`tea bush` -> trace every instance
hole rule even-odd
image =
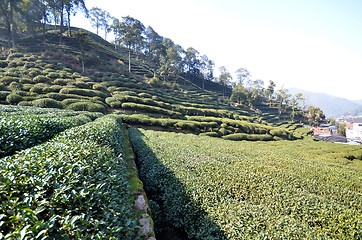
[[[80,103],[78,99],[77,102],[72,103],[68,105],[67,105],[66,109],[68,109],[78,111],[84,111],[107,113],[107,108],[103,105],[98,103],[94,103],[89,101],[81,101]],[[63,102],[62,100],[62,104],[64,104]]]
[[[102,92],[100,91],[87,89],[75,88],[64,88],[60,90],[60,93],[67,94],[73,94],[90,97],[95,97],[97,96],[103,98],[109,97],[111,95],[108,93]]]
[[[61,103],[51,98],[43,98],[35,100],[32,102],[33,106],[37,107],[46,108],[62,108],[62,107]]]
[[[13,93],[12,93],[6,96],[6,102],[10,104],[15,105],[24,100],[25,99],[21,96],[17,94]]]
[[[157,212],[161,212],[168,224],[185,231],[190,239],[360,239],[362,225],[361,192],[362,162],[356,159],[350,160],[342,157],[348,153],[358,156],[362,153],[361,147],[342,146],[306,140],[271,142],[236,142],[188,134],[182,134],[130,129],[131,141],[138,159],[140,176],[148,193],[148,198],[156,203],[151,205]],[[163,226],[155,224],[156,230]]]
[[[112,108],[120,108],[122,103],[113,97],[109,97],[105,99],[105,102]]]
[[[36,145],[45,141],[56,135],[58,133],[68,128],[84,124],[92,120],[92,119],[82,114],[72,117],[54,117],[50,118],[45,116],[40,116],[29,111],[24,112],[25,108],[15,108],[15,111],[10,113],[12,115],[6,115],[6,112],[1,113],[0,117],[0,157],[12,154],[16,151],[24,149]],[[7,111],[3,107],[1,111]],[[19,111],[19,115],[14,113]]]
[[[3,158],[0,168],[1,215],[0,234],[7,239],[23,236],[28,238],[59,239],[139,239],[136,233],[139,228],[136,217],[132,208],[133,199],[130,193],[130,187],[127,179],[128,175],[125,161],[122,157],[122,149],[124,137],[121,128],[121,120],[115,116],[109,115],[82,126],[69,129],[52,140],[36,147],[21,152],[11,157]]]

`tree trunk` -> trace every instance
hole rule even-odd
[[[44,8],[43,13],[43,43],[45,43],[46,39],[45,32],[46,34],[46,25],[47,19],[46,15],[47,17],[46,12],[46,11]]]
[[[63,32],[64,18],[64,13],[63,15],[64,9],[64,0],[61,1],[60,17],[60,30],[59,45],[62,45],[63,44],[62,39]]]
[[[70,20],[70,16],[71,12],[70,14],[70,9],[67,9],[67,13],[68,25],[68,29],[69,37],[73,36],[72,35],[71,33]]]
[[[9,3],[10,13],[9,11],[10,23],[10,28],[11,38],[12,48],[16,47],[15,46],[15,36],[14,27],[13,12],[14,10],[13,1],[10,1]]]
[[[129,73],[131,73],[131,50],[129,47]]]
[[[8,32],[8,48],[11,48],[11,28],[10,23],[7,28]]]

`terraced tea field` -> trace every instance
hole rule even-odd
[[[291,141],[259,142],[238,142],[188,134],[161,132],[131,129],[131,140],[138,159],[140,178],[144,182],[158,231],[167,222],[177,229],[184,229],[189,238],[202,239],[360,239],[362,235],[362,148],[314,141],[310,139]]]
[[[143,209],[137,209],[133,207],[135,199],[142,195],[142,190],[135,172],[128,159],[129,152],[126,147],[125,129],[119,116],[97,113],[69,111],[54,109],[44,109],[29,107],[0,106],[0,211],[0,239],[145,239],[153,232],[142,230],[143,225],[138,220],[150,218]]]

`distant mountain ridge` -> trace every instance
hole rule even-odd
[[[359,113],[355,110],[362,108],[362,100],[358,101],[353,101],[343,98],[333,96],[328,94],[311,92],[305,90],[294,88],[289,89],[290,94],[302,93],[306,100],[306,104],[314,106],[321,108],[327,117],[340,117],[349,114],[354,115]]]

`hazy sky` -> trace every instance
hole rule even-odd
[[[251,72],[253,79],[262,79],[267,85],[270,79],[277,83],[277,88],[288,88],[295,87],[314,92],[321,92],[353,100],[362,99],[362,0],[186,0],[180,1],[158,0],[134,0],[130,1],[116,0],[85,0],[88,9],[97,6],[107,11],[113,16],[119,18],[129,15],[141,21],[146,27],[150,26],[162,36],[170,38],[185,49],[192,47],[199,51],[201,55],[206,55],[216,63],[216,69],[221,66],[225,66],[235,77],[235,71],[241,67],[246,68]],[[72,25],[95,31],[87,21],[77,16],[71,21]]]

